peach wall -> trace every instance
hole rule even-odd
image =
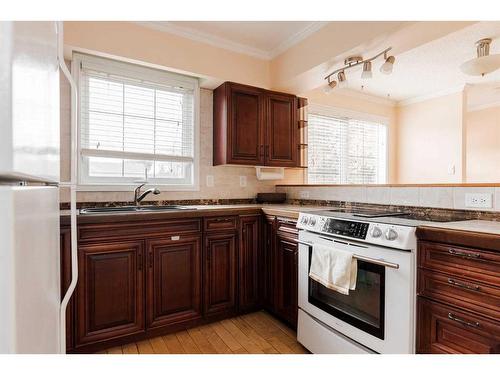
[[[500,106],[479,110],[466,113],[466,154],[467,176],[467,182],[489,182],[500,181]]]
[[[464,95],[462,91],[452,94],[398,107],[397,112],[397,183],[462,183],[463,163],[463,123]],[[449,171],[452,166],[455,166],[455,173],[450,175]]]
[[[396,111],[394,103],[388,100],[371,97],[356,96],[344,94],[342,90],[337,90],[327,95],[319,88],[301,95],[308,98],[309,104],[315,104],[369,114],[388,118],[389,122],[388,131],[388,179],[387,183],[395,183],[396,179],[396,146],[397,136]]]
[[[269,61],[256,58],[178,36],[159,31],[128,22],[101,22],[97,21],[87,22],[81,22],[65,21],[64,26],[64,40],[65,46],[91,52],[123,58],[138,62],[151,64],[171,70],[193,75],[215,79],[220,83],[224,81],[234,81],[266,88],[270,88]]]

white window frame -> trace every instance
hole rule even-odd
[[[386,161],[385,176],[385,182],[370,185],[383,185],[388,183],[390,163],[389,156],[389,142],[390,138],[389,129],[389,118],[382,116],[361,112],[350,110],[348,109],[311,103],[308,107],[308,114],[330,117],[345,117],[357,120],[364,121],[375,122],[386,127],[386,153],[385,157]],[[306,170],[304,178],[305,184],[309,184],[309,174]],[[338,184],[339,186],[344,185],[351,185],[349,184]]]
[[[103,63],[104,60],[114,72],[134,77],[159,83],[178,84],[186,83],[193,86],[193,105],[194,109],[193,120],[193,169],[192,173],[193,179],[191,184],[176,184],[166,183],[160,179],[152,179],[148,184],[160,187],[162,191],[199,191],[200,157],[200,94],[199,79],[145,66],[137,63],[124,62],[118,59],[110,59],[76,52],[72,56],[71,73],[77,85],[79,95],[77,107],[70,110],[77,111],[78,132],[81,133],[80,89],[80,78],[82,61]],[[137,186],[141,181],[131,179],[127,181],[122,178],[111,177],[97,178],[90,177],[84,173],[89,168],[83,156],[89,156],[90,152],[82,153],[80,133],[77,137],[78,182],[77,191],[129,191]],[[179,156],[178,161],[183,161],[185,158]],[[113,153],[113,151],[106,151],[106,153]],[[162,160],[160,155],[157,160]],[[104,152],[99,153],[104,156]]]

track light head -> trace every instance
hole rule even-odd
[[[361,76],[362,79],[368,79],[372,78],[372,66],[371,61],[365,61],[363,64],[363,70]]]
[[[346,76],[344,71],[340,71],[337,76],[339,85],[339,88],[343,88],[347,86],[347,81]]]
[[[390,56],[388,57],[387,57],[383,65],[381,66],[380,71],[382,73],[387,74],[391,74],[393,70],[393,66],[395,61],[395,57],[394,56]]]
[[[337,82],[334,80],[330,81],[329,81],[327,86],[324,87],[324,93],[326,94],[330,94],[337,85]]]

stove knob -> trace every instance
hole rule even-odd
[[[395,230],[390,228],[385,233],[385,238],[390,241],[396,240],[398,236],[398,234]]]
[[[316,223],[316,218],[312,217],[311,217],[309,221],[309,225],[314,226]]]
[[[378,227],[375,226],[371,231],[371,236],[374,238],[378,238],[382,236],[382,230]]]

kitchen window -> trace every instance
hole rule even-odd
[[[79,123],[80,127],[79,148],[79,185],[82,190],[95,188],[102,190],[103,185],[108,185],[111,190],[121,187],[128,189],[131,185],[144,180],[157,185],[163,185],[165,190],[193,190],[197,188],[198,160],[198,140],[197,111],[199,92],[198,81],[194,78],[136,65],[92,56],[76,54],[74,60],[74,72],[79,88]]]
[[[366,119],[338,114],[313,112],[313,109],[308,116],[308,183],[313,184],[381,184],[387,182],[387,122],[383,119]]]

